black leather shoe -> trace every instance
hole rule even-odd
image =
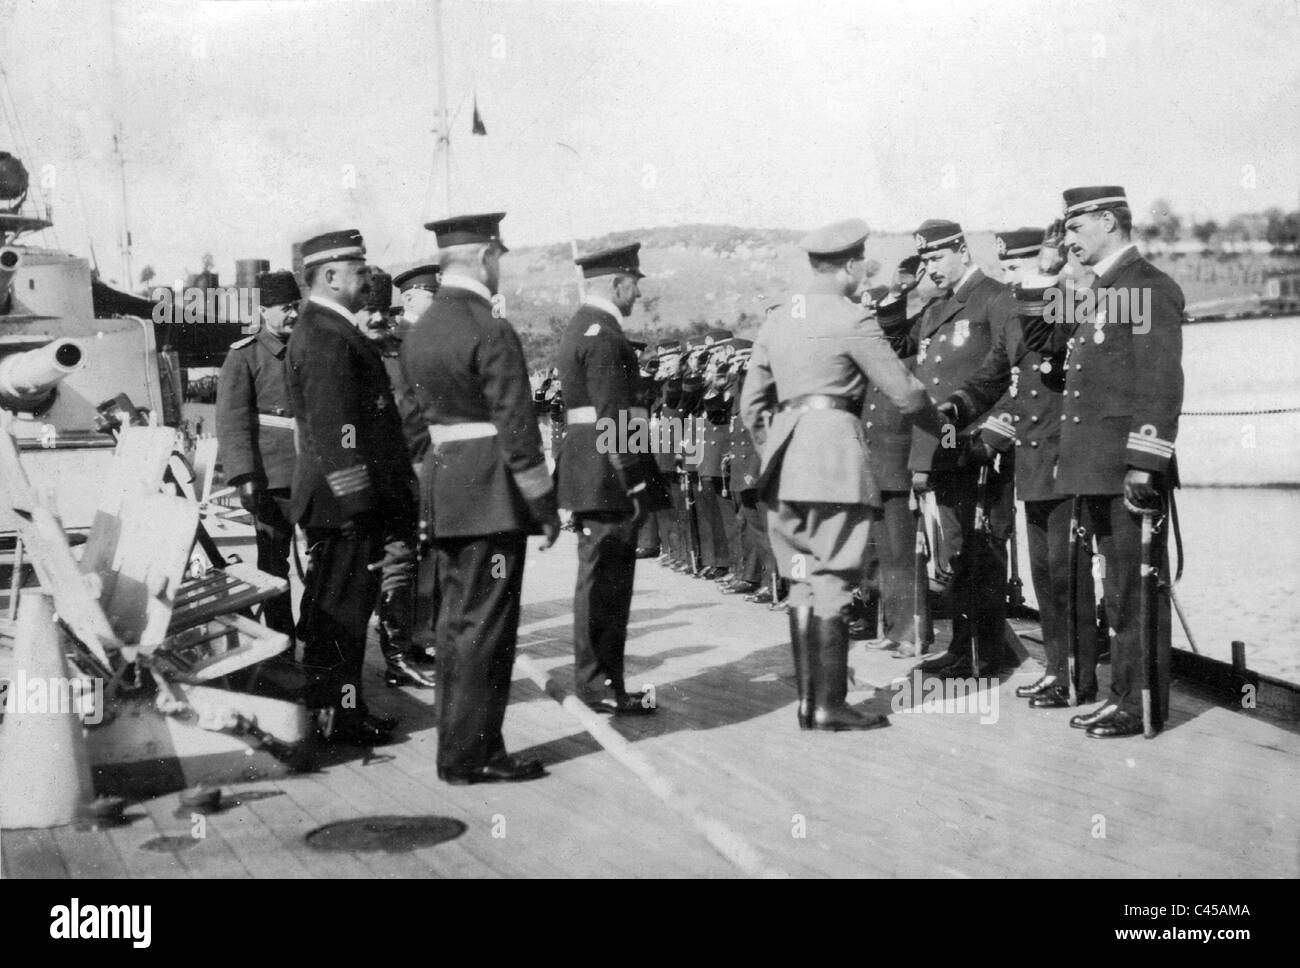
[[[1070,704],[1068,687],[1057,684],[1052,684],[1030,698],[1029,706],[1033,708],[1068,708]]]
[[[746,602],[758,604],[771,604],[773,600],[770,587],[764,586],[752,594],[745,597]]]
[[[394,656],[387,661],[385,673],[385,682],[388,687],[393,688],[410,685],[421,688],[435,688],[436,683],[432,669],[423,667],[411,656]]]
[[[758,592],[761,588],[757,583],[745,581],[738,581],[722,588],[722,594],[734,595],[738,594],[747,596]]]
[[[648,549],[638,548],[635,553],[636,559],[642,559],[655,558],[659,556],[660,552],[660,548]]]
[[[438,769],[438,778],[451,785],[466,785],[478,783],[519,782],[540,778],[547,775],[539,762],[508,755],[504,755],[476,770],[466,770]]]
[[[865,618],[855,618],[847,624],[849,638],[856,641],[870,639],[875,634],[876,628],[876,624],[874,621],[870,622]]]
[[[1143,724],[1141,718],[1118,708],[1109,718],[1099,721],[1087,729],[1087,736],[1098,738],[1113,738],[1139,735],[1143,733]]]
[[[723,577],[728,573],[729,569],[721,566],[714,566],[704,569],[698,573],[696,577],[711,581]]]
[[[609,697],[587,703],[588,707],[598,713],[622,716],[653,715],[657,710],[652,707],[648,707],[643,704],[644,694],[639,692],[625,694],[619,698]]]
[[[1090,713],[1076,715],[1070,719],[1070,726],[1074,728],[1088,729],[1095,725],[1108,719],[1118,712],[1118,705],[1107,702]]]
[[[1036,681],[1030,685],[1017,687],[1015,691],[1016,696],[1020,698],[1032,698],[1042,693],[1057,683],[1057,677],[1045,674]]]
[[[950,652],[945,652],[927,661],[921,667],[922,671],[926,673],[936,672],[950,666],[959,665],[969,668],[970,662],[968,657],[962,657]]]

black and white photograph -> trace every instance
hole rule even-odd
[[[924,915],[1044,941],[1235,943],[1265,936],[1246,884],[1300,876],[1300,4],[1282,0],[0,0],[0,876],[14,896],[43,879],[32,937],[145,948],[199,880],[886,879],[909,909],[939,896],[908,882],[1068,880],[1089,912],[1084,936],[1024,883],[1014,913],[957,899]],[[376,920],[420,906],[400,887],[373,898]]]

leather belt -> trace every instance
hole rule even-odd
[[[839,396],[820,394],[809,394],[785,400],[779,406],[779,412],[795,411],[838,410],[844,411],[856,416],[861,417],[862,405],[861,401]]]
[[[490,422],[465,422],[456,424],[444,425],[428,425],[432,445],[436,447],[450,442],[491,437],[496,436],[498,432],[496,426]]]
[[[257,419],[258,424],[261,426],[292,430],[295,426],[295,421],[293,417],[266,413],[259,413]]]
[[[592,406],[569,408],[566,412],[566,421],[570,424],[595,424],[597,417],[596,408]]]

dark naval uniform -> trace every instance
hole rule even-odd
[[[736,523],[736,550],[734,555],[737,592],[759,592],[746,586],[766,586],[774,572],[771,548],[766,531],[767,506],[759,500],[757,487],[761,458],[750,431],[746,428],[741,411],[741,392],[748,364],[747,357],[734,364],[729,379],[727,392],[731,404],[726,457],[727,481]],[[752,341],[738,338],[732,341],[738,351],[752,351]]]
[[[1069,532],[1072,502],[1055,491],[1061,427],[1063,377],[1061,354],[1029,349],[1020,320],[1006,320],[994,331],[992,350],[982,367],[948,400],[958,408],[960,423],[988,410],[980,432],[982,440],[1002,458],[1014,453],[1015,494],[1025,505],[1030,571],[1041,620],[1047,664],[1044,679],[1016,691],[1038,708],[1068,706]],[[1079,701],[1090,702],[1097,695],[1095,622],[1081,619],[1076,630]],[[1023,229],[997,235],[1002,258],[1021,258],[1036,254],[1043,243],[1043,230]],[[1086,542],[1077,544],[1077,597],[1081,610],[1093,600],[1093,585]]]
[[[913,472],[929,473],[945,540],[943,547],[934,549],[939,572],[951,572],[952,634],[947,660],[954,674],[963,673],[971,661],[973,640],[977,637],[981,665],[997,668],[1004,658],[1006,559],[1005,542],[975,532],[978,505],[996,505],[1010,481],[1002,481],[991,468],[983,495],[979,488],[980,468],[967,464],[965,447],[955,439],[946,447],[937,435],[915,426],[908,465]],[[1019,318],[1009,288],[973,267],[954,289],[931,299],[905,340],[895,342],[900,356],[915,354],[914,372],[933,399],[945,399],[979,368],[992,344],[992,332]],[[932,251],[963,237],[957,223],[934,220],[924,223],[916,236],[919,252]]]
[[[624,655],[635,571],[637,527],[633,499],[642,503],[642,512],[653,512],[663,507],[667,496],[653,484],[658,480],[650,454],[648,416],[638,406],[639,365],[637,355],[621,329],[621,311],[608,300],[590,295],[570,322],[556,356],[566,396],[568,428],[556,468],[558,506],[572,511],[578,536],[579,561],[574,600],[575,691],[581,700],[600,710],[626,714],[639,709],[639,696],[628,692],[624,675]],[[592,255],[578,261],[587,277],[610,274],[639,276],[637,244]],[[629,447],[632,420],[640,422],[643,447]]]
[[[697,418],[699,457],[697,469],[699,480],[697,499],[703,570],[700,577],[715,579],[727,574],[731,566],[731,546],[735,539],[733,514],[729,502],[722,464],[728,433],[731,405],[725,394],[725,387],[712,384],[704,387]],[[731,338],[730,332],[716,331],[705,336],[712,356],[722,342]],[[703,379],[710,381],[714,380],[710,366]]]
[[[263,487],[254,518],[258,570],[286,580],[290,577],[289,558],[294,530],[290,518],[290,498],[295,465],[294,424],[287,385],[285,363],[287,343],[264,328],[255,335],[234,342],[220,372],[216,405],[216,422],[222,468],[228,484],[236,486],[251,480]],[[269,628],[293,637],[294,631],[290,595],[288,591],[266,603],[265,620]]]
[[[509,696],[516,645],[527,535],[554,516],[554,491],[533,406],[523,350],[517,334],[508,321],[494,313],[490,290],[476,281],[447,271],[433,302],[402,343],[401,362],[430,429],[432,446],[425,457],[423,472],[432,505],[430,531],[435,555],[440,604],[436,627],[438,734],[438,768],[442,778],[459,783],[507,759],[501,730]],[[444,247],[449,239],[495,237],[498,216],[473,231],[457,228],[463,220],[431,223]]]
[[[1123,481],[1129,468],[1154,473],[1160,491],[1178,486],[1174,449],[1183,396],[1182,345],[1183,293],[1174,281],[1128,246],[1108,262],[1095,267],[1099,274],[1091,287],[1100,308],[1092,321],[1056,328],[1058,344],[1067,334],[1060,453],[1056,482],[1057,494],[1081,497],[1083,525],[1094,537],[1104,565],[1103,580],[1106,610],[1114,635],[1110,703],[1141,727],[1141,692],[1148,678],[1141,662],[1139,615],[1140,516],[1126,509]],[[1170,602],[1167,595],[1157,595],[1152,605],[1151,639],[1157,651],[1159,686],[1154,695],[1162,722],[1167,717],[1171,628]],[[1165,526],[1154,535],[1154,561],[1161,577],[1169,578]],[[1072,211],[1086,211],[1097,190],[1066,192],[1067,223]],[[1115,318],[1120,293],[1132,300],[1129,319]],[[1150,311],[1144,320],[1137,318],[1142,309]],[[1089,733],[1104,735],[1096,724]]]
[[[934,410],[923,389],[892,352],[875,319],[845,295],[845,270],[814,273],[801,297],[769,315],[756,340],[742,393],[741,409],[747,427],[764,449],[757,489],[770,506],[769,533],[780,574],[793,583],[789,592],[791,632],[800,697],[799,720],[803,728],[862,729],[883,724],[883,717],[860,714],[846,706],[848,633],[846,615],[854,587],[859,583],[872,520],[879,515],[880,493],[870,467],[860,414],[869,381],[879,383],[903,411],[921,416],[927,429],[938,430]],[[867,228],[860,220],[848,220],[810,234],[800,245],[814,257],[846,266],[861,259]]]
[[[681,375],[674,375],[656,382],[657,394],[653,402],[651,421],[656,440],[655,456],[656,470],[669,491],[670,501],[668,506],[657,512],[662,553],[661,563],[670,566],[679,566],[690,559],[681,521],[682,497],[677,466],[678,456],[677,451],[682,425],[682,415],[678,405],[681,393]],[[671,341],[658,344],[657,353],[661,361],[666,357],[675,354],[680,357],[682,347],[680,341]]]
[[[379,351],[356,327],[345,308],[312,297],[305,304],[288,346],[290,396],[297,423],[298,459],[292,492],[292,519],[306,531],[310,552],[299,629],[305,643],[303,663],[312,677],[308,704],[340,708],[343,715],[366,713],[361,696],[361,676],[367,625],[378,598],[380,575],[368,567],[384,557],[386,545],[413,542],[416,516],[415,487],[401,422]]]

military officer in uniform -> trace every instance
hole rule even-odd
[[[723,586],[723,594],[742,594],[748,599],[765,592],[763,601],[770,601],[771,550],[766,533],[766,510],[758,499],[756,487],[760,466],[760,457],[749,431],[745,426],[740,409],[741,392],[753,346],[752,340],[737,337],[729,341],[731,356],[727,376],[727,396],[730,413],[724,465],[735,525],[733,560],[734,580]]]
[[[988,411],[977,442],[986,462],[1014,453],[1015,493],[1025,506],[1031,576],[1041,619],[1046,665],[1045,674],[1029,686],[1017,687],[1016,694],[1035,708],[1063,708],[1069,706],[1069,645],[1068,630],[1071,498],[1057,494],[1055,485],[1061,428],[1063,376],[1061,354],[1029,350],[1020,320],[1002,319],[1003,325],[994,331],[992,347],[984,365],[946,401],[958,424],[968,423],[977,414]],[[995,234],[1004,281],[1016,286],[1036,273],[1044,238],[1043,229],[1025,228]],[[1076,638],[1078,701],[1087,704],[1096,699],[1096,637],[1092,620],[1077,623]],[[1076,546],[1077,601],[1082,604],[1093,601],[1093,585],[1085,543]]]
[[[658,428],[650,422],[650,416],[655,404],[656,384],[654,380],[654,371],[657,367],[657,355],[645,342],[632,340],[630,344],[638,356],[639,367],[636,394],[637,421],[646,421],[643,425],[650,436],[646,436],[646,446],[651,447],[652,436]],[[637,537],[636,558],[641,559],[657,558],[662,549],[658,512],[646,514]],[[657,478],[658,471],[656,466],[655,473]]]
[[[1153,562],[1160,576],[1168,577],[1165,512],[1170,490],[1178,485],[1174,450],[1183,396],[1182,346],[1183,292],[1171,278],[1140,256],[1131,238],[1132,216],[1123,187],[1095,186],[1064,191],[1065,244],[1076,260],[1095,274],[1089,301],[1075,302],[1068,325],[1046,326],[1054,350],[1064,349],[1064,389],[1056,492],[1080,500],[1082,526],[1093,536],[1102,560],[1105,607],[1114,634],[1110,695],[1104,703],[1093,712],[1073,717],[1070,724],[1099,739],[1142,733],[1142,688],[1151,687],[1154,716],[1158,724],[1168,718],[1171,617],[1169,597],[1158,593],[1150,606],[1151,626],[1143,631],[1139,621],[1142,514],[1155,514],[1160,525],[1154,533]],[[1150,685],[1141,657],[1143,634],[1149,635],[1156,657],[1158,684]]]
[[[873,535],[878,565],[878,597],[883,636],[871,644],[878,648],[892,650],[896,657],[912,657],[920,653],[915,622],[916,566],[915,561],[915,521],[910,505],[912,478],[908,466],[913,437],[911,421],[876,384],[869,385],[863,419],[872,472],[881,491],[882,518]],[[917,287],[920,276],[920,256],[913,256],[900,261],[892,290],[875,303],[881,326],[895,319],[906,320],[908,295]],[[868,621],[864,637],[874,639],[875,631]],[[915,325],[920,317],[912,317],[909,325]],[[910,365],[914,357],[903,360]]]
[[[718,371],[728,354],[724,344],[733,336],[726,330],[714,330],[704,335],[705,352],[700,355],[698,364],[702,391],[695,421],[698,452],[696,504],[701,543],[702,570],[696,577],[713,581],[726,578],[730,573],[732,533],[729,525],[730,511],[729,502],[724,495],[725,483],[722,471],[722,459],[730,408],[725,396],[726,375]]]
[[[671,504],[657,513],[662,547],[660,565],[677,568],[689,561],[689,552],[681,518],[684,510],[684,497],[679,482],[677,447],[682,430],[681,391],[681,359],[683,346],[680,340],[661,341],[656,348],[657,357],[656,384],[658,391],[654,406],[656,441],[655,463],[661,479],[669,488]]]
[[[1006,545],[976,531],[977,509],[994,505],[1009,484],[990,469],[985,487],[980,488],[980,468],[970,458],[967,436],[942,438],[914,424],[909,462],[915,492],[934,491],[946,542],[934,551],[941,570],[951,574],[952,640],[946,653],[926,664],[925,670],[943,677],[964,678],[996,674],[1003,665],[1014,661],[1005,644]],[[939,291],[925,306],[919,320],[894,343],[901,357],[915,354],[914,372],[931,396],[945,399],[979,368],[991,346],[992,332],[1019,319],[1009,287],[985,275],[974,263],[960,225],[949,220],[926,220],[914,235],[923,268]],[[972,663],[975,644],[979,653],[979,669]],[[892,319],[885,331],[899,337]]]
[[[438,777],[451,784],[524,781],[545,775],[539,763],[507,754],[502,735],[516,647],[527,534],[543,532],[548,548],[559,534],[554,485],[547,468],[520,339],[499,308],[500,257],[508,250],[500,238],[501,213],[446,218],[425,226],[436,234],[442,269],[441,288],[402,344],[402,366],[428,423],[431,443],[422,468],[432,505],[431,533],[440,598],[437,629]]]
[[[355,316],[371,289],[363,239],[354,229],[318,235],[302,244],[303,266],[310,293],[288,345],[288,381],[299,447],[292,493],[292,520],[306,531],[310,554],[298,628],[305,644],[303,664],[309,675],[307,702],[312,708],[333,710],[325,718],[327,739],[340,742],[374,743],[385,740],[396,722],[370,715],[363,698],[361,677],[367,625],[380,591],[380,569],[388,581],[396,569],[412,567],[415,520],[414,482],[401,424],[382,359],[372,343],[360,333]]]
[[[292,272],[262,272],[257,279],[262,325],[258,333],[233,343],[221,370],[217,389],[216,420],[221,462],[227,483],[238,488],[240,503],[254,518],[258,570],[288,580],[290,573],[289,556],[294,535],[289,515],[295,460],[292,414],[286,380],[285,357],[302,294]],[[265,625],[292,638],[295,632],[289,591],[265,603]]]
[[[431,689],[436,685],[432,668],[426,665],[429,658],[415,638],[416,609],[415,600],[417,576],[408,562],[389,562],[381,574],[381,589],[375,617],[377,642],[385,661],[385,682],[388,687],[410,686]],[[370,274],[370,292],[363,307],[364,319],[361,329],[380,354],[403,426],[408,453],[427,446],[427,429],[420,419],[418,407],[401,371],[399,354],[402,341],[393,311],[392,298],[393,279],[389,274],[372,266]]]
[[[574,608],[575,691],[595,711],[625,716],[654,712],[640,692],[629,692],[624,679],[624,655],[635,568],[636,534],[645,515],[663,508],[667,498],[653,486],[658,477],[647,452],[637,453],[609,432],[637,408],[638,360],[621,326],[640,296],[639,242],[586,256],[576,261],[587,281],[587,296],[568,326],[556,356],[566,394],[568,427],[556,471],[559,505],[573,512],[578,539],[579,562]]]
[[[790,580],[790,627],[799,697],[798,718],[800,727],[825,730],[866,729],[887,724],[884,716],[857,712],[846,704],[848,636],[846,613],[860,577],[872,521],[879,515],[880,493],[869,466],[860,413],[868,383],[878,383],[916,426],[939,435],[939,418],[925,391],[894,354],[875,320],[852,300],[864,279],[866,225],[856,218],[813,231],[799,243],[808,254],[812,273],[806,289],[768,317],[756,340],[742,394],[743,421],[764,450],[757,490],[769,502],[769,534],[780,573]]]

